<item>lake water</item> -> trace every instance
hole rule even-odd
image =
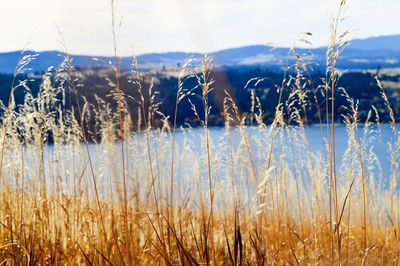
[[[362,142],[365,133],[369,141],[368,145],[372,146],[374,151],[385,167],[389,165],[389,157],[387,144],[394,141],[394,135],[392,130],[389,125],[385,124],[378,127],[372,127],[368,128],[368,132],[365,132],[364,127],[359,127],[358,132],[358,136]],[[304,126],[304,132],[309,143],[309,148],[316,152],[323,154],[324,152],[323,140],[327,140],[327,135],[330,139],[330,129],[325,126],[320,127],[319,125]],[[345,125],[335,125],[335,148],[338,161],[342,158],[348,146],[348,132]],[[193,150],[199,150],[201,147],[202,138],[204,134],[204,128],[196,128],[191,130],[191,133],[184,134],[178,130],[177,135],[177,144],[182,146],[182,140],[184,136],[190,137],[192,141],[192,146]],[[209,132],[211,140],[224,141],[226,132],[224,128],[210,128]],[[261,137],[259,130],[253,126],[249,128],[245,128],[253,145],[257,146],[255,139]],[[240,131],[236,129],[237,130],[232,130],[232,138],[234,143],[237,143],[241,137]],[[399,130],[400,126],[397,124],[397,130]],[[285,133],[285,137],[287,138],[289,134]]]
[[[399,179],[398,175],[399,163],[399,143],[400,139],[395,140],[395,135],[392,129],[389,125],[385,124],[378,127],[366,127],[362,126],[356,129],[356,139],[361,145],[363,152],[363,161],[367,177],[382,178],[387,187],[388,181],[395,173],[397,181]],[[293,129],[283,130],[282,137],[286,146],[294,145],[294,158],[290,158],[288,154],[283,160],[287,161],[289,165],[293,165],[293,161],[301,157],[309,161],[314,160],[319,157],[325,158],[329,155],[327,143],[331,133],[329,128],[325,126],[313,125],[304,127],[305,143],[297,143],[287,144],[291,142],[303,142],[303,140],[295,139],[290,139],[298,132],[299,128],[294,127]],[[246,134],[248,134],[254,156],[254,160],[257,167],[259,167],[266,163],[273,133],[268,127],[263,130],[268,133],[262,133],[255,127],[246,128]],[[348,147],[349,135],[348,130],[345,125],[335,125],[335,150],[337,171],[345,171],[350,167],[347,165],[343,165],[343,158]],[[191,149],[195,152],[204,153],[204,145],[202,149],[202,143],[204,143],[204,129],[200,128],[196,128],[189,133],[178,132],[177,139],[178,146],[182,146],[182,140],[185,136],[191,140]],[[209,130],[214,149],[219,149],[218,145],[222,145],[227,141],[226,130],[223,128],[212,128]],[[234,146],[238,144],[244,135],[236,128],[231,133],[232,142]],[[277,140],[274,144],[277,154],[281,153],[282,142]],[[257,157],[262,148],[266,148],[265,155]],[[355,157],[359,157],[359,152],[355,151]],[[313,156],[307,158],[305,154],[309,154]],[[397,167],[397,171],[393,171],[393,167]],[[397,133],[399,129],[399,125],[396,126]],[[291,148],[286,148],[289,154]],[[355,169],[359,165],[355,163]],[[354,149],[358,150],[359,145]],[[345,159],[347,164],[349,159]],[[391,148],[394,152],[390,152]]]
[[[238,129],[233,129],[228,132],[223,128],[210,128],[209,133],[211,144],[211,156],[212,170],[220,180],[232,175],[239,176],[251,176],[251,163],[249,159],[251,156],[260,179],[267,169],[268,158],[273,158],[270,166],[280,168],[284,163],[288,170],[296,164],[297,170],[290,169],[292,175],[296,171],[305,177],[310,176],[310,172],[317,173],[320,168],[326,178],[328,171],[327,148],[326,144],[330,133],[330,128],[314,125],[304,127],[304,131],[300,128],[295,127],[275,130],[276,139],[271,147],[274,131],[269,127],[265,127],[262,131],[255,127],[247,127],[243,133]],[[393,161],[395,166],[399,168],[399,146],[389,125],[382,125],[378,127],[360,127],[357,132],[357,141],[360,141],[363,152],[363,159],[368,177],[375,178],[381,177],[387,180],[393,173]],[[190,129],[177,130],[175,152],[175,181],[183,179],[190,180],[195,177],[200,179],[207,180],[207,155],[203,127]],[[121,178],[121,160],[120,144],[89,144],[89,148],[92,159],[96,176],[103,178],[104,187],[112,186],[116,179]],[[143,178],[143,182],[148,182],[149,174],[149,159],[147,151],[146,133],[134,133],[131,138],[125,142],[126,154],[125,152],[126,172],[130,175]],[[150,145],[152,160],[152,168],[157,179],[167,182],[170,177],[171,134],[152,131],[150,135]],[[58,153],[69,154],[70,157],[61,156],[64,161],[58,167],[48,164],[48,174],[57,173],[58,168],[62,169],[60,176],[67,170],[70,175],[70,179],[83,171],[89,181],[92,177],[87,166],[87,160],[84,145],[81,146],[80,154],[71,155],[74,148],[70,146],[59,149]],[[337,166],[338,173],[345,171],[347,167],[352,167],[357,170],[360,164],[343,165],[342,160],[345,155],[349,140],[347,128],[343,125],[335,125],[335,138]],[[49,146],[45,156],[49,162],[57,162],[57,157],[54,146]],[[357,146],[352,156],[358,160]],[[247,137],[251,152],[245,149]],[[233,159],[235,167],[230,170],[230,164]],[[190,187],[190,181],[181,185]],[[75,166],[70,165],[72,161],[76,161]],[[313,169],[305,169],[312,164]],[[231,151],[234,155],[229,157]],[[319,161],[320,166],[315,165]]]

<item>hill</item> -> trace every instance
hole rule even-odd
[[[400,67],[400,35],[393,35],[389,36],[373,37],[365,39],[359,39],[353,40],[349,46],[344,51],[338,64],[339,67],[347,69],[365,69],[388,68]],[[288,56],[291,50],[285,47],[275,48],[271,46],[261,45],[254,45],[250,46],[226,49],[211,53],[216,65],[221,66],[252,66],[256,65],[274,68],[283,66],[283,62],[293,63],[294,58]],[[140,67],[144,69],[151,69],[174,68],[184,63],[188,57],[192,57],[196,60],[202,57],[202,53],[170,52],[164,53],[153,53],[140,55],[137,57]],[[30,66],[34,71],[44,71],[51,66],[58,66],[63,60],[62,54],[58,51],[45,51],[39,53],[38,59],[32,62]],[[73,55],[74,65],[79,68],[93,68],[97,67],[101,68],[106,67],[116,59],[105,56],[97,56],[95,61],[92,56],[84,55]],[[325,64],[325,47],[320,47],[307,50],[305,49],[295,49],[298,53],[304,55],[306,59],[316,64],[314,68],[319,68],[323,71]],[[13,51],[15,52],[0,53],[0,73],[13,73],[16,65],[20,57],[21,51]],[[132,57],[122,57],[120,66],[124,69],[130,69],[132,62]],[[26,53],[37,53],[34,51],[26,51]]]

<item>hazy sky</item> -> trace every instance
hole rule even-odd
[[[118,33],[118,41],[120,54],[130,55],[133,47],[135,54],[151,52],[176,51],[208,52],[226,48],[252,44],[265,44],[269,43],[282,46],[290,46],[300,33],[307,31],[313,33],[312,41],[316,47],[327,43],[329,32],[329,15],[336,10],[339,0],[116,0],[117,19],[122,21],[121,29]],[[56,23],[63,33],[70,53],[98,55],[112,54],[111,15],[110,0],[1,0],[0,9],[0,51],[20,50],[28,40],[31,48],[37,50],[60,49],[59,38],[55,25]],[[353,36],[362,37],[400,33],[398,19],[400,8],[400,0],[349,0],[348,18],[343,25],[344,28],[353,30]]]

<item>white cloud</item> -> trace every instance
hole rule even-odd
[[[291,45],[300,32],[309,31],[314,34],[312,40],[315,45],[323,45],[329,37],[328,14],[334,12],[339,1],[334,0],[169,0],[117,0],[117,18],[122,17],[122,25],[118,41],[122,54],[130,54],[132,44],[137,53],[178,50],[191,51],[211,51],[225,48],[251,44],[273,43],[279,45]],[[61,28],[70,51],[82,54],[112,54],[110,4],[109,0],[15,0],[2,2],[0,12],[0,50],[19,50],[31,35],[32,48],[39,50],[60,49],[55,23]],[[360,37],[400,33],[395,19],[400,8],[400,1],[396,0],[349,0],[349,17],[343,27],[355,30]]]

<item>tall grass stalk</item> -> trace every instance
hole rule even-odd
[[[173,72],[178,84],[173,118],[164,113],[158,73],[141,70],[135,57],[130,71],[125,70],[118,57],[114,2],[111,0],[114,56],[110,63],[112,69],[75,69],[67,48],[63,49],[64,62],[57,68],[44,72],[38,94],[31,91],[29,81],[20,80],[21,74],[35,56],[22,55],[16,71],[8,102],[0,105],[1,120],[0,191],[0,264],[9,265],[125,265],[349,265],[397,265],[400,260],[400,215],[398,178],[400,137],[390,99],[377,77],[377,89],[381,90],[382,106],[372,106],[365,122],[361,121],[357,101],[340,86],[340,74],[337,63],[346,44],[347,32],[340,33],[339,28],[346,2],[341,0],[339,12],[332,20],[330,45],[327,52],[327,70],[323,86],[314,88],[311,70],[305,57],[291,50],[285,66],[283,80],[273,91],[278,100],[271,125],[265,124],[266,116],[261,101],[264,82],[268,77],[250,79],[242,93],[249,96],[250,113],[243,112],[234,94],[219,87],[210,56],[182,67],[180,74]],[[324,111],[327,132],[321,135],[322,150],[315,149],[308,134],[311,105],[318,109],[321,133]],[[106,99],[94,94],[84,98],[87,78],[94,73],[99,80],[99,93],[105,80]],[[342,156],[336,158],[338,145],[336,138],[340,129],[347,131],[347,145]],[[211,121],[218,112],[223,113],[225,128],[216,130],[211,127]],[[201,127],[179,126],[183,118],[197,118]],[[184,104],[192,106],[193,114],[180,113]],[[16,101],[17,90],[23,90],[24,102]],[[379,119],[388,116],[391,124],[385,126]],[[339,98],[345,100],[344,106],[338,106]],[[377,152],[378,145],[384,150],[382,154]],[[343,122],[341,129],[334,122]],[[337,110],[342,116],[334,115]]]

